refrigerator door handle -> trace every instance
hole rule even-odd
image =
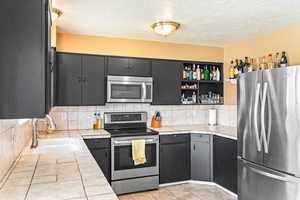
[[[256,139],[257,147],[257,151],[260,152],[261,150],[261,142],[258,132],[259,134],[257,122],[258,121],[257,117],[258,119],[258,108],[260,93],[260,89],[261,85],[262,84],[258,83],[257,84],[255,95],[254,110],[254,131]]]
[[[257,169],[249,166],[250,169],[256,173],[261,175],[264,176],[278,180],[286,182],[292,182],[299,183],[299,179],[295,177],[289,176],[281,176],[277,174],[271,173]]]
[[[268,83],[266,82],[264,82],[263,91],[262,99],[261,116],[261,136],[263,141],[264,151],[267,155],[268,152],[268,144],[266,136],[265,123],[265,115],[266,101],[267,97]],[[269,118],[268,120],[270,120]]]

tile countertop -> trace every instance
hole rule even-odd
[[[58,131],[53,134],[47,135],[40,135],[38,148],[32,149],[27,145],[19,158],[9,172],[0,185],[0,200],[118,200],[118,199],[92,156],[88,150],[82,138],[82,135],[88,135],[109,137],[108,133],[104,131]]]
[[[158,131],[160,135],[173,134],[192,133],[200,133],[217,135],[228,138],[237,140],[237,131],[236,127],[224,126],[216,125],[218,126],[198,125],[178,125],[176,126],[167,126],[160,128],[152,128],[157,131]]]

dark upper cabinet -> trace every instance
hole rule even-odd
[[[153,88],[153,100],[152,104],[157,105],[175,105],[180,104],[180,100],[181,92],[180,88],[181,84],[182,62],[158,60],[153,60],[152,63]]]
[[[82,58],[80,55],[72,54],[64,54],[58,53],[57,56],[57,104],[61,106],[72,106],[81,105],[82,101],[82,65]]]
[[[146,76],[151,76],[151,61],[146,59],[131,58],[123,57],[108,57],[107,60],[107,74],[110,75],[129,76],[143,76],[148,77]]]
[[[174,135],[160,136],[160,176],[159,181],[160,179],[160,184],[174,182],[179,181],[190,180],[190,143],[189,134],[185,134],[183,135]]]
[[[129,62],[128,58],[118,57],[108,57],[107,60],[107,74],[110,75],[121,75],[128,76],[128,70]]]
[[[1,47],[0,58],[0,93],[2,94],[0,100],[0,119],[36,118],[40,118],[44,117],[46,112],[45,97],[46,90],[45,79],[46,71],[45,69],[47,61],[47,36],[48,16],[47,1],[43,0],[38,1],[34,0],[18,1],[20,0],[6,0],[1,2],[0,22],[1,26],[0,35],[0,43]]]
[[[214,178],[214,182],[222,186],[235,193],[237,193],[237,141],[235,140],[230,139],[218,136],[214,136],[213,138],[213,142],[214,164],[214,172],[213,170]]]
[[[83,104],[86,105],[104,105],[105,103],[105,58],[101,56],[92,56],[85,55],[82,57],[83,69],[82,67],[83,77],[83,91],[82,89],[83,95]]]
[[[105,104],[105,60],[103,56],[84,55],[76,54],[61,53],[57,53],[57,87],[56,85],[57,93],[57,101],[56,105],[61,106],[66,106],[101,105]]]
[[[151,65],[151,61],[146,59],[140,59],[130,58],[129,61],[129,76],[143,76],[147,77],[147,76],[151,77],[152,75]]]

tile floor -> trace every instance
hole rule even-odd
[[[125,195],[120,195],[119,198],[121,200],[237,200],[237,198],[225,192],[219,188],[215,186],[211,185],[197,184],[182,184],[178,185],[163,187],[158,190],[149,191]]]

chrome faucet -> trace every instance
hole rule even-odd
[[[32,141],[31,148],[36,148],[38,145],[38,137],[37,124],[39,120],[39,119],[34,118],[33,120],[32,118]],[[53,119],[52,118],[52,117],[47,114],[46,117],[46,118],[48,121],[49,125],[52,130],[56,130],[56,126]]]

